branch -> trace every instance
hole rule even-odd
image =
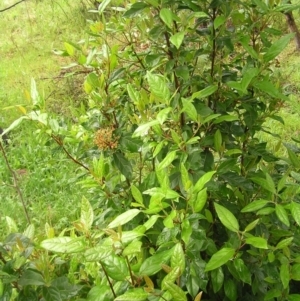
[[[13,178],[14,183],[13,187],[14,187],[19,197],[22,204],[23,208],[28,224],[32,223],[31,222],[30,219],[23,195],[18,182],[18,178],[16,174],[12,168],[9,162],[4,148],[0,140],[0,149],[2,153],[5,163]]]
[[[6,8],[0,10],[0,12],[3,12],[10,9],[19,4],[25,1],[26,0],[21,0],[12,5]]]

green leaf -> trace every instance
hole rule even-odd
[[[298,169],[299,167],[300,169],[300,161],[298,157],[293,151],[288,148],[287,149],[289,158],[293,166]]]
[[[235,268],[240,280],[241,280],[245,283],[248,283],[250,286],[251,284],[251,274],[248,268],[245,264],[243,260],[239,258],[238,258],[233,261],[233,264]]]
[[[14,220],[8,216],[5,217],[5,218],[8,228],[9,233],[17,233],[18,231],[17,225],[16,224]]]
[[[237,116],[229,115],[223,115],[221,116],[216,118],[213,123],[216,124],[218,124],[225,121],[228,122],[234,121],[238,120],[238,117]]]
[[[247,89],[253,78],[258,75],[259,71],[257,68],[248,68],[243,75],[243,77],[241,83],[241,87],[244,93],[245,92],[246,94],[247,90]]]
[[[272,192],[274,194],[276,194],[276,191],[275,186],[273,180],[272,182],[260,177],[255,177],[251,178],[252,181],[266,190]]]
[[[94,216],[93,209],[89,201],[84,197],[83,196],[81,203],[81,212],[80,221],[84,226],[85,230],[89,230],[91,227],[93,222]]]
[[[218,28],[226,22],[226,19],[224,15],[219,15],[221,16],[217,16],[214,20],[214,28],[216,29]]]
[[[244,208],[240,211],[244,213],[247,212],[251,212],[256,211],[262,208],[271,201],[264,200],[262,199],[258,200],[257,200],[250,203],[244,207]]]
[[[173,25],[173,15],[172,11],[168,10],[170,9],[164,8],[162,10],[161,8],[159,15],[163,22],[171,29],[172,29]]]
[[[194,187],[194,188],[193,192],[196,193],[203,189],[206,184],[211,180],[213,176],[216,172],[215,171],[211,171],[206,173],[197,181],[197,182]]]
[[[165,290],[167,289],[166,284],[167,283],[174,283],[182,273],[179,267],[175,267],[163,278],[161,286],[162,289]]]
[[[294,219],[298,225],[299,227],[300,225],[300,204],[296,202],[292,201],[290,204],[290,207],[291,213]]]
[[[182,112],[188,113],[187,114],[191,119],[193,121],[197,122],[198,118],[198,114],[196,109],[195,107],[190,100],[183,98],[182,97],[183,107]]]
[[[248,232],[255,228],[255,227],[258,223],[260,220],[261,219],[257,219],[255,220],[246,226],[245,230],[244,231],[244,232]]]
[[[250,54],[253,58],[258,60],[259,58],[259,56],[257,52],[249,45],[250,37],[246,35],[247,36],[243,36],[241,40],[240,38],[240,41],[245,50]]]
[[[274,300],[275,297],[276,299],[282,295],[282,294],[281,290],[273,288],[274,289],[270,289],[265,295],[263,300],[265,301],[270,300]]]
[[[43,286],[42,290],[42,294],[43,296],[45,301],[63,301],[63,300],[59,291],[56,287],[50,286],[51,287],[45,286]]]
[[[167,228],[174,228],[174,224],[173,220],[176,216],[177,214],[176,210],[172,210],[170,214],[168,214],[166,218],[163,221],[164,226]]]
[[[280,278],[284,289],[286,289],[288,287],[290,279],[290,277],[289,264],[282,264],[280,268]]]
[[[34,239],[35,228],[33,224],[30,224],[23,233],[23,235],[27,237],[32,240]]]
[[[133,134],[133,137],[143,136],[147,135],[150,128],[155,125],[159,124],[159,121],[157,120],[151,120],[151,121],[145,124],[140,125],[135,131]]]
[[[124,15],[125,18],[137,16],[136,15],[141,12],[146,8],[150,6],[149,5],[143,2],[137,2],[133,4],[132,4],[129,10],[126,11]]]
[[[222,135],[220,130],[219,129],[215,132],[214,137],[214,145],[217,152],[219,152],[221,150],[222,144]]]
[[[99,6],[98,9],[99,14],[102,14],[103,13],[105,9],[111,1],[112,0],[103,0]]]
[[[123,256],[129,256],[135,254],[140,253],[142,249],[142,242],[140,241],[132,241],[129,245],[124,248],[123,253],[122,251]]]
[[[192,227],[189,221],[190,220],[184,219],[182,223],[181,239],[183,240],[185,244],[188,244],[189,241],[192,233],[193,231]]]
[[[114,299],[114,301],[142,301],[147,300],[148,296],[148,293],[146,292],[141,288],[137,288],[127,291],[123,294]]]
[[[187,301],[187,298],[185,293],[180,287],[173,283],[167,282],[166,281],[165,286],[167,290],[172,296],[172,301]]]
[[[185,254],[182,247],[181,243],[180,242],[176,244],[173,250],[173,252],[171,256],[171,266],[172,268],[179,267],[180,269],[180,274],[182,274],[185,270]]]
[[[113,300],[114,297],[113,296],[110,287],[107,285],[103,284],[99,286],[93,286],[89,292],[88,293],[86,301],[108,301]]]
[[[130,221],[141,212],[139,209],[130,209],[116,217],[107,227],[108,228],[115,228],[125,224]]]
[[[207,188],[205,188],[198,192],[197,197],[192,204],[193,211],[196,212],[196,213],[201,211],[204,207],[206,203],[207,199]]]
[[[277,88],[269,81],[265,80],[261,81],[257,81],[252,84],[258,89],[266,93],[272,97],[283,100],[288,100],[288,97],[279,92]]]
[[[112,248],[106,245],[100,245],[102,246],[97,246],[86,250],[84,254],[85,260],[88,262],[98,262],[103,260],[107,257],[112,253]]]
[[[127,91],[130,98],[135,104],[138,104],[139,102],[140,96],[139,98],[139,93],[135,90],[131,84],[127,84]],[[142,2],[137,2],[140,3]]]
[[[235,301],[237,298],[237,288],[236,283],[231,279],[229,279],[225,281],[224,286],[224,290],[225,294],[230,301]]]
[[[156,253],[153,255],[145,259],[142,264],[140,268],[139,273],[141,276],[145,275],[150,276],[155,274],[161,270],[162,269],[162,265],[167,263],[169,260],[173,252],[173,249],[169,249],[171,250],[168,250]]]
[[[166,79],[160,75],[153,74],[148,71],[147,72],[146,77],[148,81],[151,93],[160,101],[163,103],[169,103],[170,97],[170,92],[167,84],[166,83]]]
[[[218,268],[211,271],[211,275],[210,280],[211,278],[214,293],[216,293],[220,290],[223,285],[224,281],[224,275],[223,271],[221,267]]]
[[[114,163],[121,173],[128,179],[130,179],[132,175],[132,167],[128,159],[120,152],[114,152],[113,155]]]
[[[218,268],[226,263],[233,258],[233,257],[235,253],[235,249],[231,248],[222,248],[222,249],[215,253],[211,258],[207,264],[205,268],[205,272],[207,272],[215,269]]]
[[[189,174],[183,163],[181,163],[180,167],[181,179],[185,190],[188,191],[188,190],[192,185],[192,183],[189,177]]]
[[[195,98],[199,99],[207,97],[211,95],[215,92],[217,91],[218,87],[217,85],[212,85],[210,86],[209,86],[200,91],[198,91],[192,94],[191,100],[195,99]]]
[[[285,35],[275,42],[272,45],[267,51],[264,55],[263,58],[264,62],[266,63],[272,60],[278,56],[285,48],[289,43],[292,38],[294,37],[294,33],[290,33],[290,34]]]
[[[158,170],[164,169],[165,168],[169,166],[172,162],[173,161],[175,160],[177,156],[177,152],[175,151],[171,151],[173,152],[169,152],[165,158],[158,164],[157,169]]]
[[[245,244],[249,244],[257,248],[266,249],[268,249],[267,243],[266,239],[265,239],[261,237],[248,237],[250,238],[246,238],[245,242],[247,243]]]
[[[275,212],[279,220],[284,224],[289,227],[290,225],[290,223],[288,215],[286,211],[282,205],[278,204],[276,204],[275,208]]]
[[[183,32],[177,32],[177,33],[171,36],[170,38],[170,42],[178,49],[179,49],[183,41],[185,33]]]
[[[75,47],[69,43],[65,42],[64,45],[65,48],[67,53],[69,54],[67,55],[73,56],[75,53]]]
[[[143,198],[142,194],[136,186],[132,184],[131,187],[131,191],[132,195],[136,202],[142,205],[143,208],[144,206],[143,202]]]
[[[230,230],[234,232],[238,232],[239,230],[239,224],[237,220],[233,214],[226,208],[216,203],[214,203],[217,215],[223,225]]]
[[[300,301],[300,294],[289,294],[288,299],[288,301]]]
[[[124,281],[129,275],[128,267],[125,259],[122,257],[116,256],[118,255],[111,254],[110,256],[106,257],[102,260],[102,263],[108,276],[115,280],[120,281]]]
[[[291,274],[291,279],[298,281],[300,281],[300,264],[296,263],[298,264],[294,264],[292,267]]]
[[[164,108],[163,110],[159,110],[161,111],[157,114],[156,118],[159,122],[162,125],[166,120],[169,114],[172,110],[172,108],[170,107],[166,107],[168,108]]]
[[[63,253],[73,253],[82,252],[86,247],[82,237],[77,238],[65,237],[57,237],[53,238],[47,239],[41,242],[40,246],[45,249],[49,251]]]
[[[22,285],[20,286],[35,285],[37,286],[46,285],[46,283],[41,273],[35,270],[30,269],[26,269],[18,281],[18,284]]]
[[[279,242],[276,246],[275,249],[283,249],[289,246],[293,240],[294,238],[295,237],[291,237],[284,239]]]

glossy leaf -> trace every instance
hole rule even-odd
[[[162,264],[166,264],[169,261],[173,251],[171,248],[170,250],[159,252],[145,259],[142,264],[139,271],[139,274],[143,276],[145,275],[150,276],[155,274],[161,270],[162,268]]]
[[[201,177],[196,183],[194,187],[194,193],[196,193],[203,189],[205,186],[212,178],[215,173],[215,171],[212,171],[208,172]]]
[[[130,209],[116,217],[107,227],[108,228],[115,228],[125,224],[130,221],[141,212],[139,209]]]
[[[261,237],[248,237],[250,238],[246,238],[245,242],[248,244],[249,244],[257,248],[266,249],[268,249],[267,243],[266,239],[265,239]]]
[[[171,36],[170,38],[170,42],[178,49],[179,49],[184,39],[184,37],[185,33],[183,32],[177,32],[177,33]]]
[[[286,289],[288,287],[290,279],[290,275],[289,266],[288,264],[282,264],[280,268],[280,278],[284,289]]]
[[[19,284],[23,286],[32,285],[41,286],[46,284],[46,283],[41,273],[35,270],[27,269],[22,275],[20,279],[18,281]]]
[[[274,42],[264,55],[263,58],[264,62],[268,62],[272,60],[278,56],[285,48],[289,43],[292,38],[293,38],[294,34],[295,33],[293,33],[285,35],[278,40]]]
[[[106,257],[101,261],[105,269],[105,270],[109,277],[115,280],[119,281],[123,281],[129,276],[129,272],[127,264],[124,258],[113,254],[110,255]]]
[[[192,204],[193,211],[196,212],[200,212],[204,207],[206,203],[207,199],[207,188],[205,188],[198,192],[198,193],[196,198]]]
[[[213,288],[214,293],[216,293],[222,288],[224,281],[224,275],[223,271],[221,267],[218,268],[211,271],[211,280]]]
[[[279,220],[287,226],[289,227],[290,225],[290,223],[288,215],[286,211],[282,205],[278,204],[276,204],[275,208],[275,212]]]
[[[275,249],[282,249],[289,246],[293,240],[295,238],[293,237],[288,237],[290,238],[283,239],[276,245]]]
[[[250,286],[251,284],[251,274],[248,268],[245,264],[243,260],[239,258],[238,258],[233,261],[233,264],[235,268],[240,280],[241,280],[245,283],[248,283]]]
[[[232,259],[235,253],[235,249],[229,248],[222,248],[222,249],[215,253],[211,258],[207,264],[205,268],[205,272],[207,272],[215,269],[218,268],[223,265],[231,259]]]
[[[207,97],[211,95],[215,92],[216,92],[218,88],[216,85],[212,85],[210,86],[209,86],[200,91],[196,92],[193,93],[191,98],[192,100],[196,98],[199,99]]]
[[[181,243],[177,243],[173,249],[173,252],[171,256],[171,266],[172,268],[179,267],[180,269],[180,273],[183,273],[185,270],[185,254],[183,249]]]
[[[171,29],[172,29],[173,25],[173,15],[172,11],[168,10],[170,9],[164,8],[162,10],[161,8],[159,15],[163,22]]]
[[[300,226],[300,204],[296,202],[292,201],[290,205],[290,207],[291,213],[294,219],[299,226]]]
[[[130,290],[121,295],[114,299],[114,301],[143,301],[147,299],[148,297],[148,293],[146,292],[141,288],[136,288],[131,290]]]
[[[182,273],[182,271],[180,271],[180,267],[178,266],[176,267],[174,267],[163,279],[161,284],[161,288],[164,290],[168,290],[167,289],[166,283],[174,283]]]
[[[112,253],[112,248],[111,248],[108,246],[102,245],[104,246],[97,246],[86,250],[84,254],[85,260],[89,262],[98,262],[103,260],[107,257]]]
[[[121,173],[127,178],[131,178],[132,174],[132,167],[130,161],[126,158],[122,152],[115,152],[113,155],[114,163]]]
[[[168,103],[170,99],[170,92],[167,84],[165,79],[162,76],[150,73],[151,72],[147,72],[147,75],[146,75],[150,88],[151,93],[159,100],[163,102],[164,103]]]
[[[168,291],[172,296],[172,300],[175,301],[187,301],[187,298],[185,293],[180,287],[173,283],[167,282],[166,281],[165,286]]]
[[[161,170],[169,166],[172,162],[173,161],[175,160],[177,156],[177,152],[175,151],[171,151],[173,152],[169,152],[167,156],[161,161],[157,167],[157,170]]]
[[[50,286],[51,287],[43,286],[42,290],[42,294],[45,301],[62,301],[61,295],[58,289],[54,287]]]
[[[267,204],[269,203],[269,201],[261,199],[262,200],[257,200],[250,203],[241,210],[241,212],[245,213],[246,212],[251,212],[256,211],[262,208]]]
[[[259,223],[260,219],[257,219],[255,220],[246,226],[245,230],[243,231],[248,232],[255,228],[255,226]]]
[[[143,197],[140,191],[135,185],[131,185],[131,191],[132,195],[136,202],[140,204],[144,207],[143,201]]]
[[[81,203],[81,212],[80,221],[84,226],[85,230],[89,230],[91,227],[93,222],[94,216],[93,208],[92,207],[89,201],[84,197],[83,196]]]
[[[57,237],[53,238],[47,239],[41,242],[41,247],[49,251],[63,253],[73,253],[82,252],[85,248],[86,246],[82,238],[61,237]]]
[[[237,298],[237,287],[235,283],[232,279],[227,279],[224,284],[224,288],[225,294],[230,301],[235,301]]]
[[[216,203],[214,203],[217,215],[223,225],[231,231],[235,232],[239,231],[239,224],[237,220],[233,214],[226,208]]]

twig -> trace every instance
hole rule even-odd
[[[63,150],[70,159],[75,163],[79,165],[85,169],[90,172],[90,169],[82,163],[73,157],[64,146],[63,143],[63,141],[58,137],[52,134],[51,135],[52,139],[61,147],[62,147]]]
[[[3,12],[10,9],[19,4],[25,1],[26,0],[22,0],[20,1],[19,1],[12,5],[6,8],[0,10],[0,12]]]
[[[31,222],[30,219],[22,193],[20,188],[18,184],[18,179],[16,174],[12,168],[9,163],[3,146],[1,140],[0,142],[0,148],[4,158],[6,165],[13,177],[14,183],[13,187],[15,188],[18,195],[21,201],[25,214],[27,221],[30,225]]]

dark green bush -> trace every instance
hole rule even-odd
[[[284,123],[276,113],[287,98],[280,90],[280,82],[273,76],[271,67],[275,58],[289,42],[293,35],[282,35],[271,21],[273,15],[288,7],[254,0],[249,2],[232,1],[148,0],[119,6],[109,6],[110,1],[100,2],[99,10],[101,21],[91,22],[89,37],[79,44],[65,43],[65,54],[75,57],[79,64],[91,70],[84,83],[84,89],[89,95],[89,109],[81,112],[78,120],[80,132],[62,126],[53,119],[37,110],[34,116],[63,147],[79,145],[76,154],[89,174],[80,184],[91,189],[82,201],[81,216],[72,229],[67,229],[58,237],[48,234],[48,239],[41,242],[41,247],[55,253],[68,253],[62,258],[68,265],[69,287],[81,285],[83,289],[74,293],[77,297],[63,296],[57,285],[45,280],[45,270],[33,267],[41,273],[44,283],[26,282],[24,286],[40,285],[39,289],[45,300],[152,300],[232,300],[300,300],[298,284],[300,277],[299,235],[300,215],[299,192],[300,160],[292,150],[288,149],[288,158],[276,158],[255,135],[264,129],[263,124],[267,117]]]

